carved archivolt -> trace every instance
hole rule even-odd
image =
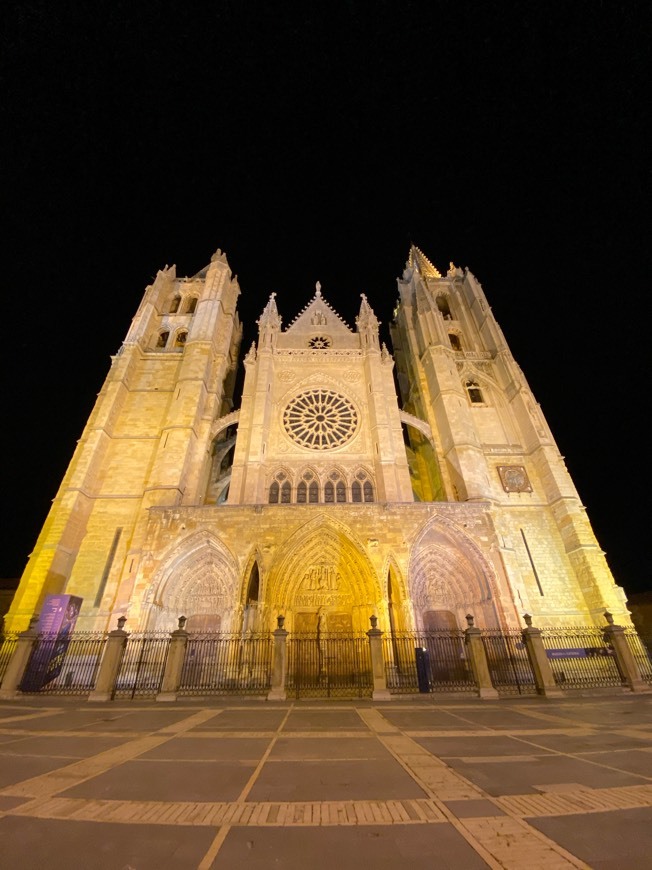
[[[297,531],[285,545],[271,569],[269,583],[266,589],[266,602],[277,608],[308,607],[349,607],[364,604],[372,606],[380,599],[380,585],[371,564],[348,528],[324,516],[320,516]]]
[[[202,613],[223,613],[232,608],[238,594],[238,571],[236,561],[224,544],[208,532],[200,532],[178,543],[167,556],[146,593],[145,600],[152,608],[162,610],[176,617],[182,615],[189,616]]]
[[[468,536],[451,524],[438,518],[423,530],[413,548],[410,566],[410,589],[415,606],[419,609],[449,609],[468,608],[490,600],[493,571],[479,548]]]

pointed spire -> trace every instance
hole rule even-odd
[[[272,292],[266,305],[260,317],[257,322],[259,329],[259,347],[269,347],[272,343],[272,336],[280,330],[281,325],[281,321],[275,301],[276,293]]]
[[[361,303],[359,315],[356,318],[356,326],[359,333],[366,335],[369,340],[369,346],[378,347],[378,338],[379,322],[373,310],[369,304],[366,296],[363,292],[361,295]]]
[[[423,277],[438,278],[442,277],[439,271],[417,246],[411,245],[408,258],[406,265],[407,269],[418,271]]]

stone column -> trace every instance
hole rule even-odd
[[[639,670],[626,638],[624,627],[614,624],[614,618],[608,610],[604,614],[608,624],[604,631],[605,640],[610,644],[614,652],[614,657],[619,671],[625,683],[632,692],[649,691],[647,684],[642,679]]]
[[[277,616],[277,629],[273,632],[274,640],[273,659],[271,687],[267,697],[268,700],[286,700],[286,691],[285,686],[286,682],[287,662],[287,640],[288,632],[284,628],[285,616]]]
[[[160,691],[156,697],[156,702],[168,702],[177,700],[177,692],[180,684],[189,634],[185,631],[186,617],[181,615],[178,620],[178,629],[171,633],[171,640]]]
[[[392,697],[387,688],[382,643],[383,632],[377,628],[377,624],[378,620],[376,616],[370,616],[371,629],[366,632],[369,641],[373,681],[373,689],[372,698],[375,700],[391,700]]]
[[[532,626],[532,617],[528,614],[524,614],[523,618],[527,627],[523,630],[522,635],[534,676],[538,693],[546,697],[563,697],[563,692],[556,684],[551,666],[542,641],[541,630]]]
[[[474,626],[474,618],[471,614],[467,614],[466,618],[468,626],[465,632],[465,644],[478,690],[479,697],[483,699],[498,699],[498,693],[492,683],[485,650],[480,629]]]
[[[123,630],[127,618],[123,616],[118,619],[118,629],[109,633],[94,689],[89,696],[88,701],[93,702],[111,701],[114,690],[122,658],[129,634]]]
[[[36,627],[38,620],[38,616],[33,616],[30,622],[29,628],[18,636],[15,650],[6,670],[0,689],[0,700],[7,700],[15,698],[19,694],[18,687],[23,679],[33,648],[39,636]]]

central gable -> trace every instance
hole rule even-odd
[[[286,330],[278,336],[277,345],[279,349],[311,348],[317,350],[327,350],[334,347],[341,348],[359,348],[359,338],[327,301],[322,294],[320,285],[317,283],[315,294],[310,301],[293,320]]]

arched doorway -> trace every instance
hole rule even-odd
[[[235,559],[223,543],[207,532],[200,532],[181,542],[168,554],[146,593],[142,621],[145,628],[152,630],[171,630],[177,627],[177,619],[182,615],[187,617],[186,629],[194,633],[210,631],[230,631],[235,628],[234,619],[237,609],[237,565]]]

